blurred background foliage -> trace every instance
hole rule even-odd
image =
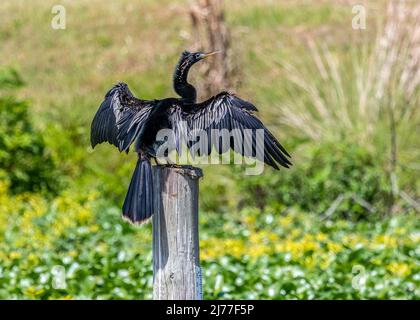
[[[31,192],[39,192],[56,193],[58,190],[59,177],[60,173],[56,169],[53,161],[47,149],[41,133],[33,128],[28,111],[28,103],[24,101],[19,100],[13,96],[0,96],[0,176],[10,182],[10,191],[14,193]],[[0,83],[11,86],[17,86],[21,84],[15,70],[5,71],[1,76]]]
[[[203,166],[205,175],[200,186],[200,230],[205,298],[289,299],[294,298],[401,298],[418,299],[420,279],[418,202],[419,194],[419,67],[420,7],[414,3],[408,8],[400,2],[376,1],[362,2],[368,11],[366,31],[351,29],[352,5],[341,1],[241,1],[225,2],[224,13],[231,36],[231,57],[235,66],[234,91],[257,105],[263,120],[292,154],[294,166],[289,170],[274,171],[268,168],[260,176],[245,176],[243,166]],[[102,145],[94,151],[89,146],[90,122],[107,89],[120,80],[127,82],[137,95],[147,99],[173,95],[171,84],[172,71],[180,52],[191,45],[192,35],[186,1],[122,1],[105,4],[99,1],[62,1],[67,11],[67,29],[54,31],[50,26],[54,1],[5,1],[0,2],[0,205],[0,298],[57,299],[98,298],[102,299],[151,298],[152,276],[151,251],[151,226],[133,227],[120,220],[120,208],[132,173],[135,154],[121,155],[109,145]],[[57,265],[64,268],[66,286],[55,287]],[[196,82],[207,81],[197,68],[192,78]]]
[[[306,212],[314,212],[320,215],[325,212],[339,195],[356,194],[368,202],[382,207],[389,191],[381,169],[375,161],[374,157],[363,148],[357,145],[344,142],[340,144],[327,143],[308,147],[305,151],[305,161],[285,175],[269,175],[245,177],[241,172],[237,173],[237,185],[242,194],[243,206],[256,206],[262,209],[267,206],[276,206],[282,208],[295,206]],[[356,203],[352,203],[350,198],[346,203],[339,207],[335,213],[339,217],[345,217],[351,219],[368,219],[370,212]],[[371,220],[377,220],[379,215],[375,215]]]

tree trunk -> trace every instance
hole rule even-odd
[[[235,85],[235,70],[230,47],[230,33],[225,22],[223,6],[223,0],[197,0],[192,2],[190,9],[190,16],[192,24],[192,36],[193,44],[191,49],[195,51],[203,51],[205,52],[218,50],[222,52],[199,64],[198,67],[205,76],[204,81],[200,81],[197,88],[200,95],[199,100],[207,99],[210,96],[218,93],[218,91],[232,89]]]

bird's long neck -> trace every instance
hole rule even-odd
[[[186,60],[180,60],[175,69],[173,77],[173,86],[176,93],[181,96],[185,103],[196,103],[196,89],[192,85],[188,83],[187,79],[189,70],[191,66]]]

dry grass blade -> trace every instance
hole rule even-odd
[[[415,125],[418,115],[420,79],[420,4],[401,1],[389,1],[386,20],[372,48],[368,43],[356,55],[352,56],[349,64],[344,55],[335,55],[326,45],[317,45],[315,41],[309,38],[307,42],[311,61],[303,68],[296,68],[291,64],[279,62],[286,74],[287,79],[291,86],[289,90],[289,101],[282,106],[282,121],[312,139],[317,140],[321,137],[325,139],[342,139],[342,137],[350,137],[356,141],[369,142],[383,129],[388,108],[392,108],[397,127],[403,119],[411,118],[405,126]]]

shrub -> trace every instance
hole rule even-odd
[[[58,190],[59,183],[57,177],[57,171],[53,162],[46,149],[41,133],[35,130],[32,126],[28,112],[28,102],[21,101],[10,95],[4,96],[3,94],[0,98],[0,178],[9,180],[10,186],[10,191],[14,193],[18,193],[26,191],[41,191],[54,192]],[[16,73],[9,72],[13,79],[8,76],[4,73],[0,76],[1,84],[17,86],[19,83],[14,80],[19,79]]]
[[[239,175],[238,183],[241,189],[245,205],[252,205],[262,208],[266,206],[277,207],[287,207],[296,206],[305,211],[312,211],[318,213],[324,213],[340,195],[355,195],[359,198],[364,200],[373,206],[382,207],[387,196],[387,185],[385,181],[385,177],[374,156],[363,148],[353,144],[342,143],[344,144],[326,143],[319,146],[311,147],[306,150],[306,160],[299,161],[304,155],[295,154],[295,166],[288,170],[284,170],[275,174],[266,173],[260,176],[247,177],[245,182]],[[335,213],[340,216],[350,216],[356,219],[366,217],[370,212],[358,203],[349,198],[342,202]]]

